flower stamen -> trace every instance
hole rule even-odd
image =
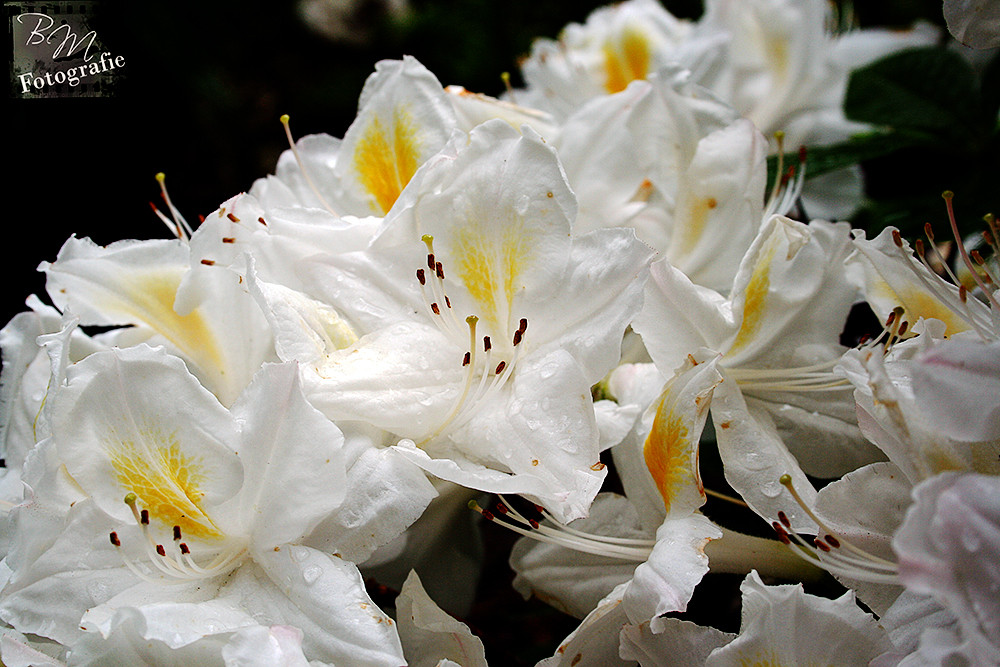
[[[896,563],[873,554],[857,546],[843,535],[830,528],[802,498],[795,488],[790,475],[785,474],[778,479],[800,507],[819,528],[820,533],[810,540],[793,530],[786,514],[779,510],[778,520],[771,524],[779,539],[801,558],[835,575],[875,583],[898,584],[898,567]]]
[[[559,522],[541,507],[535,506],[545,523],[523,516],[501,496],[496,506],[496,513],[483,509],[474,499],[468,503],[469,508],[479,513],[487,520],[501,525],[514,532],[538,541],[560,546],[580,552],[634,562],[646,562],[656,542],[650,539],[622,538],[592,534],[577,530]]]
[[[150,518],[148,510],[138,508],[138,499],[135,493],[129,492],[123,500],[129,507],[142,533],[143,553],[142,567],[125,552],[121,539],[116,530],[109,533],[110,543],[118,549],[126,567],[142,580],[158,584],[178,584],[205,579],[225,574],[237,567],[247,553],[246,546],[242,544],[233,544],[229,547],[218,551],[207,565],[199,565],[192,556],[190,546],[183,540],[180,525],[172,526],[171,554],[163,544],[156,541],[150,533]],[[153,576],[156,570],[160,573],[159,577]]]
[[[291,133],[289,124],[290,118],[288,114],[284,114],[280,117],[280,121],[283,125],[286,137],[300,171],[309,188],[319,200],[324,208],[335,217],[340,217],[336,211],[329,204],[322,195],[312,180],[298,151]]]
[[[170,211],[172,218],[168,217],[163,213],[151,202],[149,202],[151,208],[157,216],[177,238],[183,241],[188,241],[193,234],[193,230],[180,212],[173,204],[165,185],[165,174],[162,172],[158,172],[155,177],[159,185],[161,192],[161,196]]]

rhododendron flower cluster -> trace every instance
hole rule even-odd
[[[830,34],[824,1],[711,0],[697,23],[677,19],[652,0],[629,0],[567,27],[559,41],[540,39],[522,65],[527,86],[501,100],[443,84],[414,57],[379,62],[361,92],[356,119],[342,135],[294,137],[274,168],[191,227],[163,190],[170,240],[121,240],[104,247],[74,235],[41,267],[47,288],[1,330],[0,643],[4,665],[486,665],[490,652],[462,617],[470,607],[482,560],[458,545],[484,527],[520,535],[509,556],[514,588],[581,620],[576,630],[541,657],[540,665],[1000,664],[1000,274],[987,246],[970,253],[956,225],[951,193],[941,205],[962,265],[952,269],[932,237],[914,247],[893,227],[872,234],[815,215],[851,211],[859,204],[860,171],[807,181],[804,158],[768,181],[767,155],[783,148],[833,143],[862,128],[841,110],[848,74],[859,65],[929,39],[927,32]],[[742,577],[742,623],[724,630],[684,616],[709,572]],[[881,322],[859,343],[844,334],[850,314],[862,309]],[[998,225],[987,215],[985,241],[996,250]],[[702,474],[710,457],[722,474]]]

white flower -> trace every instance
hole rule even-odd
[[[463,667],[487,667],[483,643],[470,630],[467,626],[442,611],[426,593],[416,572],[411,572],[404,583],[396,602],[398,630],[403,645],[407,663],[411,667],[432,667],[453,664]]]
[[[192,259],[186,239],[139,241],[120,241],[103,248],[89,240],[70,237],[62,247],[54,263],[43,262],[40,267],[46,274],[46,288],[54,305],[62,312],[70,311],[79,318],[81,325],[114,326],[119,328],[103,338],[103,342],[124,347],[141,343],[165,345],[188,363],[193,373],[227,406],[233,402],[263,362],[273,359],[272,342],[262,315],[237,274],[201,264],[196,280],[197,287],[179,309],[176,305],[179,287],[191,270]]]
[[[956,39],[970,47],[981,49],[995,48],[1000,45],[1000,6],[995,2],[988,0],[943,0],[943,12],[949,31]]]
[[[655,635],[645,626],[627,626],[622,633],[622,657],[639,661],[642,667],[665,667],[672,664],[681,667],[718,667],[737,664],[776,664],[783,665],[820,664],[864,665],[890,647],[889,640],[874,618],[859,609],[850,591],[834,601],[804,593],[801,585],[767,586],[754,571],[742,583],[743,607],[740,631],[736,636],[677,619],[664,619],[667,630]]]
[[[638,400],[649,408],[626,438],[611,451],[628,498],[609,494],[599,494],[588,517],[564,526],[551,519],[534,525],[507,509],[503,514],[516,518],[504,524],[528,537],[517,544],[511,556],[511,564],[518,574],[513,583],[527,598],[531,593],[580,618],[595,613],[616,638],[617,631],[601,609],[616,586],[622,623],[648,623],[656,633],[663,630],[663,613],[684,610],[696,586],[708,570],[745,573],[757,566],[776,576],[799,574],[807,568],[777,541],[751,537],[720,528],[698,511],[706,499],[698,464],[698,444],[713,391],[722,381],[715,355],[705,359],[693,358],[660,390],[660,378],[639,371],[625,383],[613,376],[611,385],[623,401]],[[585,621],[579,631],[589,633],[590,622]],[[500,522],[502,507],[491,517]],[[653,397],[640,397],[651,389]]]
[[[802,494],[811,495],[812,489],[802,470],[821,477],[834,477],[878,458],[878,452],[864,441],[855,427],[848,385],[831,372],[844,350],[837,340],[856,292],[847,280],[842,262],[848,251],[848,226],[815,221],[808,226],[776,215],[761,230],[744,257],[728,297],[692,284],[682,273],[665,262],[654,263],[643,309],[633,324],[661,372],[669,377],[690,354],[704,347],[722,354],[717,366],[724,380],[715,388],[710,407],[727,480],[756,512],[774,522],[780,510],[804,528],[811,524],[777,480],[789,473]]]
[[[333,662],[349,659],[359,664],[399,664],[401,656],[394,628],[368,598],[358,572],[352,562],[305,545],[309,537],[323,542],[331,513],[363,514],[348,497],[347,451],[341,431],[303,401],[294,365],[267,365],[228,411],[188,373],[179,359],[145,346],[93,354],[67,369],[66,382],[53,396],[52,437],[37,446],[25,475],[29,497],[13,511],[17,533],[7,561],[14,573],[0,596],[0,615],[20,631],[50,637],[72,648],[89,631],[106,638],[138,613],[144,639],[161,641],[173,649],[187,646],[208,635],[224,635],[260,623],[294,625],[305,633],[303,648],[308,656]],[[425,488],[398,477],[396,502],[420,504],[430,499]],[[352,550],[354,539],[346,535],[345,547]]]
[[[929,596],[957,619],[956,627],[945,629],[925,621],[917,653],[927,661],[933,652],[954,653],[950,660],[958,660],[960,655],[971,664],[995,664],[1000,662],[1000,477],[993,475],[952,473],[942,474],[924,481],[913,489],[914,501],[892,542],[899,559],[899,577],[909,591]]]
[[[303,313],[320,307],[316,300],[295,303],[286,291],[261,284],[260,295],[279,339],[279,356],[302,359],[303,384],[310,401],[333,420],[362,420],[415,442],[399,446],[406,456],[435,475],[482,490],[532,495],[563,518],[583,516],[604,475],[597,465],[599,438],[590,389],[618,360],[622,333],[637,306],[650,252],[629,230],[604,230],[576,237],[571,231],[576,206],[553,151],[526,127],[522,134],[496,119],[461,137],[421,169],[368,249],[362,252],[317,256],[308,264],[314,292],[320,292],[329,312],[319,320]],[[359,335],[356,343],[339,344],[318,323],[335,315]]]
[[[648,243],[696,283],[724,291],[730,287],[735,270],[763,220],[766,173],[764,139],[748,120],[740,120],[732,109],[701,88],[690,83],[686,73],[663,70],[649,80],[633,83],[625,92],[589,101],[566,120],[554,143],[579,202],[577,227],[580,231],[616,226],[634,227],[639,238]]]

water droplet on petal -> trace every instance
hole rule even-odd
[[[310,555],[310,549],[300,546],[293,546],[291,549],[291,555],[294,560],[298,562],[302,562],[308,559]]]
[[[94,604],[99,604],[107,601],[112,595],[111,587],[106,581],[93,581],[88,583],[86,588],[87,592],[91,597]]]
[[[761,486],[761,491],[763,495],[770,498],[774,498],[781,494],[783,488],[781,484],[777,482],[767,482]]]
[[[322,571],[319,567],[311,566],[304,569],[302,573],[303,579],[308,586],[312,584],[322,575]]]
[[[526,214],[529,208],[530,204],[530,197],[527,195],[521,195],[518,199],[515,206],[515,211],[517,215],[522,216]]]

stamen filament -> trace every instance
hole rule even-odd
[[[335,217],[340,217],[338,213],[332,208],[322,195],[312,180],[298,151],[291,133],[289,122],[290,118],[288,114],[284,114],[279,118],[282,124],[290,147],[302,175],[310,189],[316,196],[324,208]]]
[[[646,562],[651,552],[651,547],[647,549],[635,548],[605,544],[556,533],[544,532],[533,527],[525,528],[517,522],[500,521],[507,529],[539,541],[568,548],[576,551],[634,562]],[[499,521],[498,517],[483,509],[474,500],[469,502],[469,507],[491,521]]]
[[[173,204],[165,185],[165,174],[162,172],[158,172],[155,177],[159,184],[162,196],[174,220],[170,221],[154,206],[153,209],[167,224],[177,236],[180,240],[189,240],[193,233],[192,229],[178,209]]]
[[[960,233],[958,229],[952,202],[954,195],[951,191],[945,191],[942,195],[945,201],[950,225],[952,232],[956,239],[959,251],[966,266],[969,270],[977,284],[984,293],[995,312],[1000,311],[1000,306],[990,291],[983,283],[971,261],[962,241]]]
[[[846,577],[876,583],[898,583],[898,566],[894,562],[875,555],[855,545],[849,540],[826,525],[798,493],[789,474],[779,477],[779,482],[785,487],[796,502],[818,527],[824,536],[818,536],[810,543],[795,531],[791,530],[791,525],[784,513],[779,511],[780,522],[776,521],[772,525],[781,540],[792,548],[794,553],[832,573]]]

